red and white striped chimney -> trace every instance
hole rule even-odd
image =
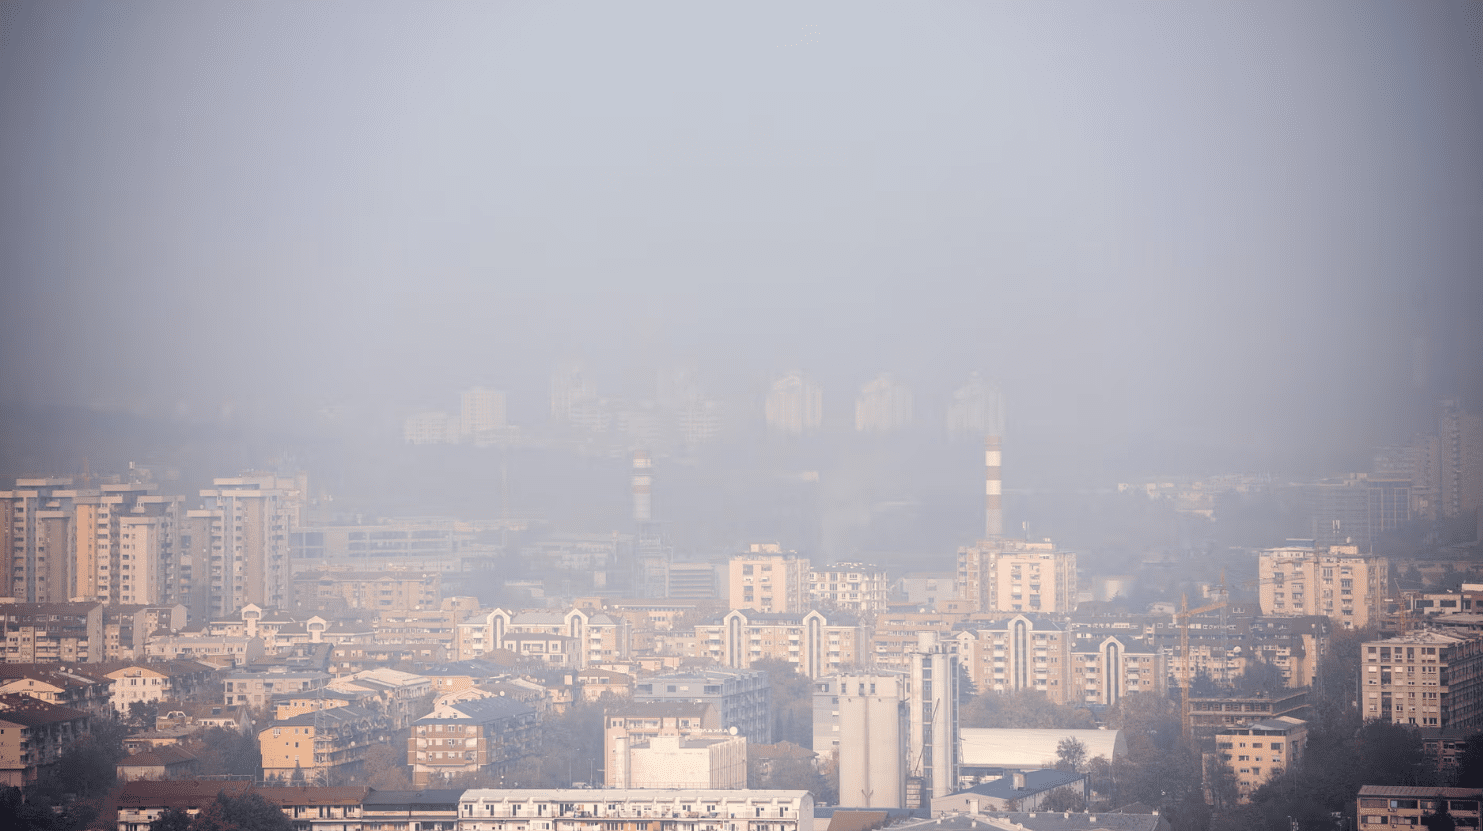
[[[986,438],[985,458],[986,472],[986,503],[985,538],[996,538],[1002,536],[1003,530],[1001,460],[1001,438],[995,434]]]

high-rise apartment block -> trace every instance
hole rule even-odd
[[[1366,642],[1362,648],[1363,665],[1360,678],[1361,714],[1367,720],[1380,720],[1426,728],[1449,728],[1472,731],[1483,725],[1483,634],[1425,629],[1388,639]]]
[[[1438,429],[1440,484],[1439,493],[1440,515],[1447,518],[1464,517],[1475,514],[1483,502],[1483,420],[1480,416],[1462,411],[1457,401],[1449,400],[1441,403],[1438,421]]]
[[[890,374],[881,374],[863,386],[856,400],[855,417],[855,427],[858,432],[889,432],[908,426],[913,418],[913,397],[910,389],[898,382]]]
[[[1057,550],[1049,540],[1038,542],[1006,538],[984,539],[958,551],[958,598],[967,602],[970,610],[977,612],[1022,612],[1066,613],[1074,610],[1077,591],[1076,554]]]
[[[1388,561],[1383,557],[1361,555],[1354,545],[1316,547],[1309,541],[1290,540],[1287,546],[1262,551],[1259,557],[1259,603],[1263,615],[1278,616],[1324,615],[1343,628],[1363,628],[1380,623],[1389,572]]]
[[[507,425],[506,398],[505,392],[479,387],[475,387],[461,393],[460,430],[463,437],[469,440],[477,440],[503,428]]]
[[[769,431],[790,435],[799,435],[819,429],[823,423],[822,388],[802,373],[795,371],[775,380],[765,399],[764,407],[766,423]]]
[[[240,477],[214,479],[212,488],[201,490],[203,510],[187,512],[192,555],[203,555],[191,563],[193,582],[206,581],[205,613],[212,618],[230,615],[249,603],[265,607],[285,608],[291,605],[293,584],[290,566],[290,530],[298,524],[305,484],[302,478],[279,477],[271,474],[256,474]],[[187,602],[193,613],[198,611]]]
[[[1321,548],[1336,545],[1353,545],[1362,553],[1372,553],[1382,534],[1396,529],[1410,522],[1412,504],[1410,479],[1388,479],[1363,473],[1305,486],[1314,542]]]
[[[749,552],[734,556],[729,563],[728,583],[729,603],[731,609],[749,609],[764,612],[799,613],[807,610],[810,564],[808,560],[797,557],[794,552],[784,552],[777,544],[751,544]]]
[[[973,373],[965,384],[954,391],[948,405],[946,417],[946,429],[950,437],[976,438],[988,435],[1002,435],[1004,420],[1004,405],[1002,393],[996,386],[984,380],[977,373]]]

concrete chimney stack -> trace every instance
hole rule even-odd
[[[1001,457],[1001,438],[995,434],[986,438],[985,454],[986,474],[986,513],[985,538],[992,539],[1002,536],[1003,532]]]
[[[633,507],[633,518],[636,523],[648,523],[651,519],[651,501],[652,461],[647,451],[639,450],[634,452],[631,484]]]

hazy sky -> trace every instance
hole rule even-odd
[[[1387,437],[1423,364],[1425,395],[1459,386],[1476,406],[1483,366],[1483,13],[1475,2],[1345,3],[995,3],[0,3],[0,270],[0,387],[7,402],[66,402],[166,413],[233,400],[297,415],[313,402],[452,403],[456,389],[478,382],[510,388],[516,416],[544,415],[545,378],[560,359],[585,357],[613,391],[665,364],[693,364],[719,393],[756,391],[771,373],[799,366],[824,380],[831,407],[845,407],[859,384],[888,369],[928,397],[943,397],[974,368],[1000,380],[1009,395],[1011,430],[1044,447],[1112,445],[1121,453],[1213,446],[1269,454]]]

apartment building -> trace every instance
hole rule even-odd
[[[252,708],[259,708],[269,704],[276,695],[308,691],[327,687],[332,677],[328,673],[314,669],[298,669],[281,666],[274,666],[263,670],[247,669],[234,670],[223,673],[224,693],[223,705],[245,705]]]
[[[609,764],[616,769],[607,777],[614,788],[679,789],[746,789],[748,774],[748,747],[746,738],[725,733],[695,735],[662,734],[638,741],[622,736],[615,738]]]
[[[113,709],[120,713],[127,713],[131,704],[138,702],[147,704],[167,700],[178,700],[195,692],[216,676],[216,668],[192,661],[167,661],[169,662],[131,663],[104,672],[104,676],[111,680],[110,699]]]
[[[1145,642],[1131,637],[1110,635],[1097,638],[1080,639],[1071,649],[1071,684],[1076,696],[1067,696],[1067,704],[1079,700],[1087,705],[1110,706],[1117,703],[1124,695],[1139,692],[1149,692],[1161,695],[1167,691],[1167,670],[1162,652]]]
[[[1191,697],[1189,701],[1192,726],[1197,734],[1208,736],[1241,724],[1284,717],[1306,720],[1311,716],[1308,687],[1281,691],[1275,695]]]
[[[838,563],[822,568],[810,568],[808,576],[808,589],[809,601],[815,608],[848,611],[867,616],[872,616],[886,609],[890,587],[885,570],[877,566],[860,563]]]
[[[971,623],[972,628],[956,633],[959,657],[976,689],[982,691],[1009,692],[1024,689],[1033,689],[1043,693],[1054,703],[1081,703],[1081,694],[1073,686],[1072,646],[1075,640],[1061,625],[1044,617],[1020,614],[1000,621]]]
[[[33,784],[47,771],[55,765],[64,750],[75,740],[87,734],[91,716],[83,710],[51,704],[29,696],[0,693],[0,784],[21,788]]]
[[[1423,827],[1423,819],[1445,806],[1458,828],[1477,828],[1480,823],[1480,804],[1483,800],[1483,789],[1373,785],[1363,785],[1357,797],[1357,831],[1391,831],[1396,826]]]
[[[70,668],[54,664],[9,664],[0,666],[0,694],[24,695],[50,704],[69,707],[97,715],[110,714],[111,681],[100,673],[75,667]]]
[[[760,612],[787,613],[802,613],[808,610],[808,591],[810,584],[810,562],[796,556],[795,552],[784,552],[777,544],[752,544],[748,552],[733,556],[728,564],[728,604],[731,609],[745,609]]]
[[[733,610],[721,618],[695,627],[695,656],[710,658],[725,667],[746,668],[766,657],[794,663],[802,673],[812,678],[842,671],[867,661],[870,629],[848,613],[832,613],[828,615],[816,610],[804,614],[755,612],[744,610]]]
[[[4,662],[9,663],[90,663],[104,660],[105,650],[102,604],[94,602],[77,603],[28,603],[0,604],[0,635],[4,641]]]
[[[965,613],[925,611],[904,611],[898,608],[891,608],[874,617],[870,632],[869,661],[876,667],[884,669],[905,670],[909,663],[908,656],[918,645],[920,632],[931,632],[944,639],[952,637],[955,629],[971,617]]]
[[[393,732],[389,718],[375,710],[352,705],[310,712],[271,724],[257,731],[264,778],[288,781],[300,776],[310,784],[334,784],[360,772],[367,751],[374,745],[387,743]]]
[[[1263,615],[1278,616],[1325,615],[1342,628],[1364,628],[1378,625],[1381,621],[1389,574],[1389,562],[1383,557],[1359,555],[1356,545],[1335,545],[1320,550],[1309,541],[1290,540],[1288,545],[1262,551],[1259,556],[1259,606]]]
[[[64,603],[74,596],[75,584],[72,573],[73,546],[75,542],[73,505],[78,495],[70,478],[27,478],[17,480],[13,490],[0,492],[0,574],[6,582],[2,593],[19,601],[31,604]]]
[[[1243,802],[1260,786],[1277,777],[1287,768],[1300,761],[1307,740],[1307,722],[1291,717],[1282,716],[1223,728],[1216,735],[1217,749],[1235,777]]]
[[[407,761],[412,768],[414,785],[422,787],[459,774],[502,774],[523,758],[538,751],[538,712],[527,704],[504,696],[491,696],[453,702],[439,701],[431,713],[413,722],[408,740]]]
[[[590,664],[628,658],[632,626],[627,619],[600,611],[573,609],[564,613],[544,610],[513,611],[498,608],[487,612],[481,612],[456,626],[455,646],[458,660],[477,658],[499,649],[508,650],[523,658],[538,660],[553,665],[580,669]]]
[[[633,695],[634,702],[689,702],[714,706],[723,729],[735,728],[753,744],[768,744],[772,743],[771,684],[766,672],[722,667],[711,667],[702,669],[682,670],[637,679]]]
[[[659,823],[668,831],[814,831],[814,804],[808,791],[700,789],[690,790],[643,789],[468,789],[460,801],[459,831],[522,831],[539,825],[542,831],[583,831],[597,826],[614,831],[646,831]]]
[[[966,602],[971,612],[1034,612],[1063,614],[1074,611],[1077,592],[1076,554],[1060,551],[1048,540],[1036,542],[1009,538],[995,537],[958,550],[957,598]]]
[[[263,656],[265,651],[262,639],[243,636],[212,636],[199,633],[183,633],[176,635],[157,635],[148,639],[145,648],[145,657],[150,660],[193,660],[219,667],[241,667]]]
[[[250,603],[261,607],[289,608],[293,601],[289,534],[298,523],[306,483],[302,477],[292,478],[266,474],[251,474],[240,477],[214,479],[212,488],[200,490],[203,509],[187,512],[187,520],[194,518],[199,524],[191,529],[191,545],[206,544],[198,549],[207,556],[201,563],[193,563],[193,580],[205,582],[208,589],[203,617],[228,615]],[[194,538],[203,533],[208,539],[199,541]]]
[[[649,741],[662,736],[700,737],[723,730],[718,708],[714,704],[687,700],[663,701],[635,701],[608,707],[604,715],[604,787],[635,787],[620,784],[632,771],[622,757],[637,745],[647,746]]]
[[[366,831],[453,831],[457,828],[459,801],[465,789],[425,789],[412,791],[372,790],[361,805],[362,828]]]
[[[293,577],[295,599],[298,604],[320,608],[340,608],[388,611],[437,610],[442,602],[442,573],[437,571],[387,570],[383,571],[315,570],[297,573]]]
[[[1364,643],[1362,655],[1363,664],[1360,688],[1362,715],[1367,719],[1377,719],[1426,728],[1456,728],[1473,729],[1483,726],[1483,634],[1424,629],[1397,637]]]

